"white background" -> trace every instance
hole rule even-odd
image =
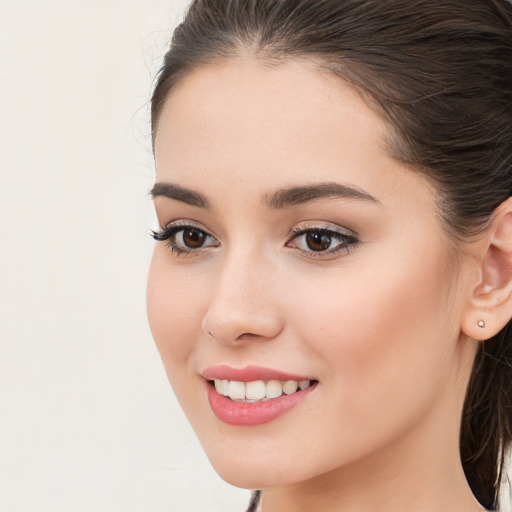
[[[145,282],[152,246],[148,229],[155,227],[148,193],[153,181],[153,163],[150,149],[147,104],[155,74],[174,25],[182,16],[185,0],[0,0],[0,512],[97,512],[101,511],[236,512],[245,510],[250,493],[224,484],[209,466],[172,393],[148,329],[145,310]]]
[[[171,33],[187,2],[183,0],[0,0],[0,512],[235,512],[245,510],[249,493],[224,484],[209,466],[172,393],[149,332],[145,312],[145,282],[152,246],[148,230],[155,225],[147,193],[153,182],[153,163],[150,148],[147,104],[153,80]]]

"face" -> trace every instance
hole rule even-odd
[[[436,212],[434,193],[427,180],[392,159],[383,143],[386,126],[347,85],[295,61],[271,67],[247,57],[192,72],[173,89],[159,120],[155,145],[157,183],[153,191],[159,227],[148,283],[148,312],[151,329],[174,391],[216,470],[232,484],[253,489],[289,484],[376,465],[390,454],[418,453],[418,446],[439,442],[437,425],[456,425],[465,383],[461,384],[460,323],[463,307],[463,276],[455,271]]]

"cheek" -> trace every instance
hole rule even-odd
[[[172,383],[174,375],[184,370],[196,343],[202,320],[201,289],[201,279],[190,279],[190,275],[179,271],[178,267],[169,264],[168,257],[165,247],[156,247],[153,256],[148,277],[147,296],[147,310],[149,323],[152,334],[169,377]]]
[[[332,389],[336,389],[338,399],[344,410],[350,410],[363,421],[375,416],[375,412],[394,403],[415,407],[414,403],[421,403],[420,394],[428,401],[435,393],[435,387],[440,384],[449,365],[450,351],[449,332],[454,332],[454,341],[458,332],[454,325],[447,331],[447,309],[452,306],[447,281],[446,260],[439,253],[418,260],[409,254],[407,258],[383,258],[383,263],[362,261],[358,268],[348,265],[314,280],[315,285],[308,294],[301,294],[308,299],[300,303],[296,301],[292,309],[297,320],[297,335],[315,356],[326,364],[326,378]]]

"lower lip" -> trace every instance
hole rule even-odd
[[[304,390],[299,391],[289,395],[284,394],[277,398],[259,402],[250,403],[234,401],[218,393],[212,385],[208,383],[208,399],[211,407],[215,415],[222,421],[230,425],[239,426],[253,426],[263,424],[272,421],[281,416],[303,401],[308,395],[312,391],[316,388],[317,383]]]

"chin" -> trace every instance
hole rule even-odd
[[[251,490],[285,486],[307,481],[324,472],[328,472],[333,468],[325,466],[323,461],[312,461],[308,464],[304,464],[304,457],[299,455],[295,449],[295,453],[289,453],[290,447],[284,446],[282,450],[278,450],[274,447],[268,447],[258,446],[258,441],[251,443],[247,440],[250,445],[244,449],[239,446],[235,447],[230,443],[219,442],[214,445],[204,446],[207,457],[215,470],[223,480],[236,487]]]
[[[253,446],[245,449],[235,447],[230,443],[219,442],[214,444],[207,443],[202,444],[207,456],[214,469],[223,480],[236,487],[253,490],[274,486],[286,485],[299,475],[293,474],[293,469],[286,464],[286,460],[284,453],[275,454],[275,450],[271,450]],[[274,451],[274,458],[270,455]]]
[[[257,474],[253,471],[247,471],[247,473],[233,471],[233,469],[228,467],[226,471],[218,470],[214,465],[214,468],[223,480],[233,486],[244,489],[253,490],[263,489],[263,488],[276,485],[273,481],[271,484],[268,478],[262,479],[261,474]]]
[[[293,483],[280,474],[271,468],[269,463],[261,464],[254,464],[249,460],[244,460],[238,461],[224,457],[224,460],[218,461],[210,460],[215,470],[223,480],[232,485],[244,489],[253,490],[285,485]]]

